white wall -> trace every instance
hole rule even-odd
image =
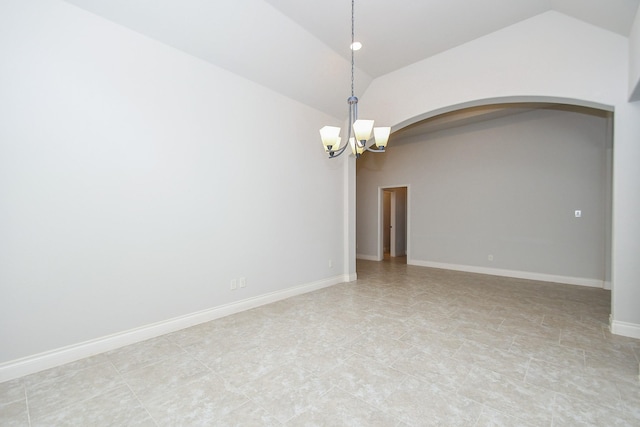
[[[469,105],[495,102],[497,98],[502,100],[559,98],[564,101],[573,100],[577,103],[610,106],[615,112],[614,124],[612,274],[613,298],[612,305],[614,332],[640,337],[640,265],[637,260],[640,249],[640,194],[637,184],[640,180],[640,168],[636,167],[640,154],[640,105],[628,102],[629,44],[626,38],[594,27],[556,12],[547,12],[487,36],[376,79],[362,97],[360,108],[361,117],[373,117],[378,122],[401,127],[437,113]]]
[[[338,124],[334,119],[230,73],[57,0],[5,0],[0,6],[0,277],[0,368],[12,365],[13,361],[140,327],[304,285],[339,282],[347,272],[343,223],[327,220],[342,216],[345,200],[343,189],[347,170],[341,162],[325,160],[316,130],[325,124]],[[230,291],[230,280],[246,276],[247,288]]]
[[[640,195],[639,187],[640,179],[640,169],[637,164],[640,157],[640,102],[619,105],[616,109],[614,126],[613,181],[612,255],[612,329],[614,333],[640,338],[640,266],[638,262],[640,251]]]
[[[361,254],[376,254],[375,236],[378,225],[376,212],[378,188],[397,182],[408,182],[411,186],[409,263],[470,270],[499,269],[507,275],[519,272],[523,276],[547,275],[558,281],[596,286],[604,285],[606,256],[605,231],[607,203],[607,143],[608,117],[560,110],[535,110],[488,121],[405,139],[394,139],[393,145],[384,156],[365,156],[359,161],[357,179],[359,220],[357,234]],[[579,220],[573,216],[577,208],[584,214]]]

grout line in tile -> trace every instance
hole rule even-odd
[[[107,358],[107,361],[113,368],[123,380],[122,373],[118,368],[111,360],[108,356]]]
[[[32,421],[31,423],[31,418],[29,401],[28,394],[26,388],[26,384],[23,383],[23,392],[24,394],[26,407],[27,413],[28,426],[31,427]]]
[[[55,413],[66,409],[76,404],[87,402],[91,400],[101,396],[123,385],[128,385],[124,380],[124,379],[117,369],[116,370],[117,377],[120,382],[113,385],[101,391],[100,393],[96,393],[95,390],[87,396],[85,396],[81,399],[66,404],[62,406],[53,408],[49,413]],[[79,369],[75,369],[76,373],[77,372],[89,370],[94,368],[96,366],[87,366]],[[38,383],[55,382],[60,378],[54,378],[41,381]],[[109,361],[105,362],[100,362],[101,365],[104,364],[114,365]],[[25,385],[25,391],[27,398],[29,394],[27,390],[26,383]],[[29,410],[29,419],[31,425],[31,415]]]
[[[555,417],[556,419],[555,409],[556,403],[557,393],[554,393],[552,405],[551,416],[550,427],[553,427],[555,424]]]
[[[135,392],[128,383],[125,382],[125,384],[141,406],[149,416],[156,426],[158,426],[158,422],[157,421],[152,415],[144,403],[140,400],[139,396]]]
[[[388,412],[382,408],[378,407],[378,406],[366,401],[359,397],[349,392],[338,386],[333,386],[336,388],[347,394],[366,405],[373,408],[394,419],[400,420],[398,421],[403,423],[403,420],[395,415]],[[406,375],[404,379],[402,380],[400,384],[396,389],[397,390],[400,386],[406,382],[410,375]],[[383,400],[386,401],[388,397]]]
[[[264,411],[276,420],[280,425],[284,426],[290,421],[300,414],[291,417],[284,422],[281,422],[276,415],[271,411],[270,411],[262,405],[252,399],[248,397],[247,396],[247,401],[238,407],[229,412],[230,413],[238,410],[246,406],[250,403],[263,410]]]
[[[527,382],[527,376],[529,372],[529,368],[530,368],[533,357],[529,357],[527,363],[527,365],[524,376],[522,381],[526,384]]]

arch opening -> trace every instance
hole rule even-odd
[[[357,163],[357,203],[359,212],[375,212],[374,190],[403,182],[416,187],[408,220],[411,226],[408,263],[505,275],[520,272],[530,278],[599,287],[611,288],[612,246],[613,107],[587,102],[536,97],[532,98],[500,98],[456,105],[422,114],[395,126],[387,155],[367,157]],[[365,213],[358,223],[357,237],[361,258],[375,255],[375,218]],[[561,260],[576,247],[582,248],[584,254],[570,257],[571,265]],[[590,222],[573,216],[576,210],[590,211]]]
[[[392,126],[392,133],[396,138],[404,138],[428,131],[440,130],[504,116],[539,109],[552,109],[577,112],[611,118],[615,108],[609,105],[583,100],[553,97],[533,97],[521,96],[519,97],[506,97],[477,100],[447,106],[412,117]]]

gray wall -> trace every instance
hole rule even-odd
[[[609,200],[610,170],[606,148],[610,143],[608,119],[602,116],[559,110],[537,110],[416,137],[406,141],[392,139],[386,155],[366,155],[357,163],[357,251],[360,256],[367,257],[377,254],[377,200],[379,187],[409,184],[409,263],[482,271],[524,272],[570,279],[592,285],[607,280],[606,260],[609,255],[606,241]],[[574,212],[582,209],[582,218],[574,218]]]
[[[395,229],[396,237],[396,256],[402,256],[406,255],[406,231],[407,223],[406,225],[407,210],[406,212],[407,204],[407,187],[394,188],[394,192],[396,195],[396,231]]]

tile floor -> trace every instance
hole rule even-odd
[[[417,267],[395,262],[362,262],[358,262],[359,280],[296,297],[32,375],[0,384],[0,426],[361,426],[640,426],[639,341],[611,335],[607,330],[610,302],[610,291]]]

